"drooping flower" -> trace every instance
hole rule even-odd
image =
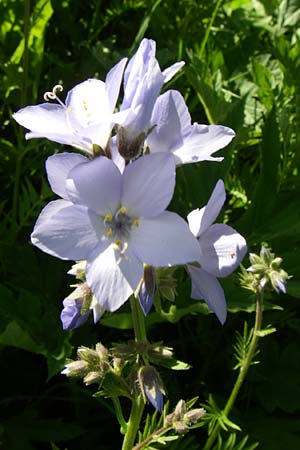
[[[127,58],[124,58],[108,72],[105,82],[95,79],[89,79],[79,84],[69,91],[66,98],[65,104],[60,100],[57,94],[63,88],[59,85],[55,86],[53,91],[45,94],[45,99],[48,100],[52,99],[57,101],[57,104],[47,103],[37,105],[24,107],[13,115],[14,119],[21,125],[30,130],[26,135],[26,139],[44,137],[52,141],[73,146],[89,153],[93,153],[93,145],[97,145],[103,149],[106,148],[112,129],[116,123],[124,121],[122,113],[114,113],[114,111],[119,94],[120,87]]]
[[[214,157],[210,155],[229,144],[235,135],[234,131],[227,127],[219,125],[200,125],[196,123],[191,124],[191,117],[187,107],[182,96],[178,91],[173,90],[169,90],[157,98],[154,106],[151,119],[151,132],[147,137],[146,144],[151,153],[166,151],[174,154],[177,164],[184,164],[207,160],[208,161],[221,161],[223,157]]]
[[[138,155],[151,126],[150,121],[154,105],[163,85],[173,77],[184,64],[184,62],[178,62],[163,71],[160,70],[159,64],[156,58],[156,42],[150,39],[143,39],[137,51],[130,60],[126,68],[124,75],[124,97],[121,106],[121,111],[128,111],[126,118],[119,129],[118,136],[118,145],[120,153],[127,159],[132,159]]]
[[[243,258],[247,250],[246,240],[230,226],[223,224],[213,224],[221,210],[226,198],[225,190],[223,181],[219,179],[206,206],[201,209],[194,209],[188,216],[188,220],[191,232],[198,238],[198,259],[201,267],[197,267],[190,265],[187,266],[192,282],[192,291],[191,296],[195,299],[204,299],[211,310],[215,313],[222,324],[226,321],[226,302],[223,290],[216,277],[226,277],[235,270]]]
[[[94,324],[95,322],[96,324],[105,312],[105,310],[100,306],[85,280],[86,261],[80,261],[72,266],[71,270],[67,273],[76,276],[79,282],[70,286],[76,288],[63,301],[63,309],[60,316],[62,324],[64,330],[71,330],[77,328],[87,321],[90,314],[93,313]]]
[[[144,156],[126,166],[122,175],[114,163],[105,157],[98,157],[91,161],[79,154],[55,154],[47,160],[46,165],[49,181],[53,191],[63,198],[52,202],[45,207],[38,219],[32,234],[32,242],[42,250],[61,259],[80,260],[87,260],[86,279],[89,286],[102,308],[111,311],[118,309],[138,287],[143,275],[144,263],[156,267],[183,264],[197,260],[198,254],[197,241],[189,229],[187,223],[176,214],[165,210],[172,197],[175,183],[175,165],[173,156],[164,153]]]
[[[79,327],[85,323],[89,317],[91,313],[93,313],[94,323],[98,322],[105,312],[105,309],[100,306],[96,298],[93,294],[86,281],[71,286],[75,287],[74,291],[63,300],[63,306],[64,306],[60,315],[60,319],[64,330],[72,330]]]
[[[138,379],[140,388],[145,402],[147,398],[156,410],[162,413],[163,407],[163,395],[165,395],[165,392],[161,378],[157,370],[152,366],[149,365],[140,367],[138,374]]]
[[[67,297],[63,301],[63,309],[60,316],[62,324],[63,330],[71,330],[76,328],[80,326],[87,321],[91,311],[89,309],[82,315],[83,300],[81,296],[75,299]]]

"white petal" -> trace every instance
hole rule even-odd
[[[68,116],[72,128],[80,133],[81,127],[84,128],[103,122],[110,122],[110,116],[112,112],[104,82],[96,79],[89,79],[77,85],[70,91],[68,93],[66,101]]]
[[[143,132],[147,132],[150,127],[150,121],[153,107],[164,81],[164,79],[157,60],[155,57],[155,43],[153,40],[143,39],[137,51],[130,61],[125,71],[124,78],[124,98],[121,107],[121,111],[128,108],[135,109],[141,105],[140,115],[129,115],[123,125],[126,127],[126,133],[129,140],[130,141]]]
[[[216,219],[219,214],[226,199],[226,195],[223,181],[220,179],[217,183],[206,206],[200,209],[195,209],[187,216],[190,228],[190,229],[194,235],[198,237],[205,232],[205,231]]]
[[[138,49],[129,62],[124,73],[124,98],[121,109],[137,106],[140,102],[136,100],[141,97],[140,95],[146,87],[141,86],[141,82],[147,80],[147,74],[153,70],[153,64],[158,65],[155,57],[156,47],[155,41],[148,39],[143,39],[140,44]]]
[[[88,262],[86,274],[86,278],[89,286],[96,297],[101,307],[108,311],[114,311],[120,307],[130,296],[136,288],[143,273],[143,265],[128,251],[127,259],[121,258],[121,264],[119,261],[119,252],[115,250],[115,247],[112,243],[105,251],[101,253],[93,260]]]
[[[200,232],[200,228],[203,215],[205,209],[204,207],[200,209],[198,208],[190,212],[187,217],[189,225],[189,227],[194,236],[199,237]]]
[[[232,228],[227,225],[219,224],[214,224],[207,229],[200,237],[199,240],[201,255],[199,261],[204,270],[217,277],[225,277],[235,270],[245,255],[247,248],[245,239]]]
[[[189,135],[185,137],[184,144],[182,147],[175,150],[174,154],[178,159],[180,164],[190,163],[207,160],[210,161],[222,161],[223,157],[211,157],[212,153],[228,145],[235,135],[234,131],[227,127],[216,125],[202,125],[194,124],[191,128]]]
[[[85,205],[94,211],[104,216],[109,213],[113,214],[119,206],[121,193],[121,175],[117,167],[112,161],[105,157],[98,157],[86,163],[80,164],[70,171],[66,184],[66,189],[70,199],[77,204]]]
[[[13,114],[13,118],[21,125],[30,130],[38,133],[46,137],[49,135],[70,135],[71,131],[66,119],[66,109],[62,105],[47,103],[43,103],[43,104],[25,107]]]
[[[52,191],[58,195],[63,198],[68,199],[68,195],[65,188],[66,180],[71,169],[81,163],[89,161],[87,158],[79,154],[71,153],[59,153],[61,154],[56,154],[49,157],[46,162],[46,167],[48,178]]]
[[[96,248],[105,248],[107,244],[104,239],[100,227],[98,217],[92,211],[88,211],[86,207],[74,205],[64,200],[58,200],[48,204],[41,213],[36,223],[31,237],[32,243],[45,252],[62,259],[75,260],[86,259],[89,253]]]
[[[118,168],[121,174],[122,172],[123,174],[125,167],[125,160],[120,154],[118,150],[116,140],[116,136],[113,136],[110,140],[109,146],[112,160],[114,163]]]
[[[147,144],[149,147],[151,152],[174,151],[183,146],[183,140],[186,133],[188,133],[191,127],[191,118],[183,98],[178,91],[170,90],[158,97],[154,107],[151,119],[151,125],[153,129],[147,138]]]
[[[226,307],[226,302],[223,289],[217,279],[213,276],[208,273],[203,269],[188,265],[187,268],[191,278],[192,282],[192,290],[191,297],[195,299],[204,299],[207,304],[212,311],[216,314],[222,325],[225,322],[227,314]]]
[[[185,64],[185,62],[184,61],[180,61],[175,63],[166,69],[162,72],[164,77],[164,83],[168,82]]]
[[[123,184],[122,205],[126,207],[130,211],[130,215],[137,217],[154,217],[161,213],[168,205],[172,197],[175,185],[175,164],[173,156],[169,154],[160,153],[141,157],[132,163],[126,166],[123,175]]]
[[[116,105],[119,94],[120,88],[121,83],[125,66],[128,58],[124,58],[116,64],[108,73],[105,80],[106,89],[110,106],[112,112]]]
[[[152,219],[141,219],[138,226],[132,228],[130,242],[135,253],[142,262],[158,267],[183,264],[199,260],[199,245],[196,238],[191,233],[186,222],[181,217],[174,213],[166,211],[159,216]]]
[[[92,310],[93,314],[94,323],[97,323],[102,316],[104,315],[105,311],[105,309],[101,307],[98,301],[94,295],[93,295],[91,304],[90,306],[90,310]]]

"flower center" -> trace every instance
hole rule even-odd
[[[103,222],[106,229],[106,236],[114,242],[118,247],[123,248],[129,238],[131,229],[133,225],[138,227],[138,220],[130,217],[126,212],[126,207],[121,206],[114,215],[107,214],[104,218]]]

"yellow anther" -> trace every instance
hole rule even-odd
[[[126,207],[122,206],[119,211],[121,211],[119,212],[125,214],[126,212]]]
[[[122,243],[121,240],[116,240],[115,243],[118,247],[121,247]]]
[[[113,218],[113,216],[109,214],[107,214],[104,218],[105,221],[107,222],[111,222]]]
[[[137,227],[139,226],[139,220],[138,219],[134,219],[133,224],[136,228]]]
[[[106,234],[107,237],[111,237],[113,233],[113,231],[111,227],[107,229]]]
[[[233,259],[236,255],[237,254],[233,251],[232,251],[229,253],[231,258]]]

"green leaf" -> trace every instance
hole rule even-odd
[[[45,28],[47,24],[53,13],[53,11],[50,0],[38,0],[35,6],[34,10],[32,14],[32,24],[30,28],[29,38],[28,42],[28,46],[32,51],[35,55],[40,57],[43,51],[44,41],[44,34]],[[16,65],[20,64],[21,59],[23,55],[25,43],[25,37],[20,42],[18,46],[10,59],[10,63]]]
[[[154,362],[158,365],[174,370],[189,370],[192,366],[184,362],[178,360],[174,358],[164,358],[157,360]]]

